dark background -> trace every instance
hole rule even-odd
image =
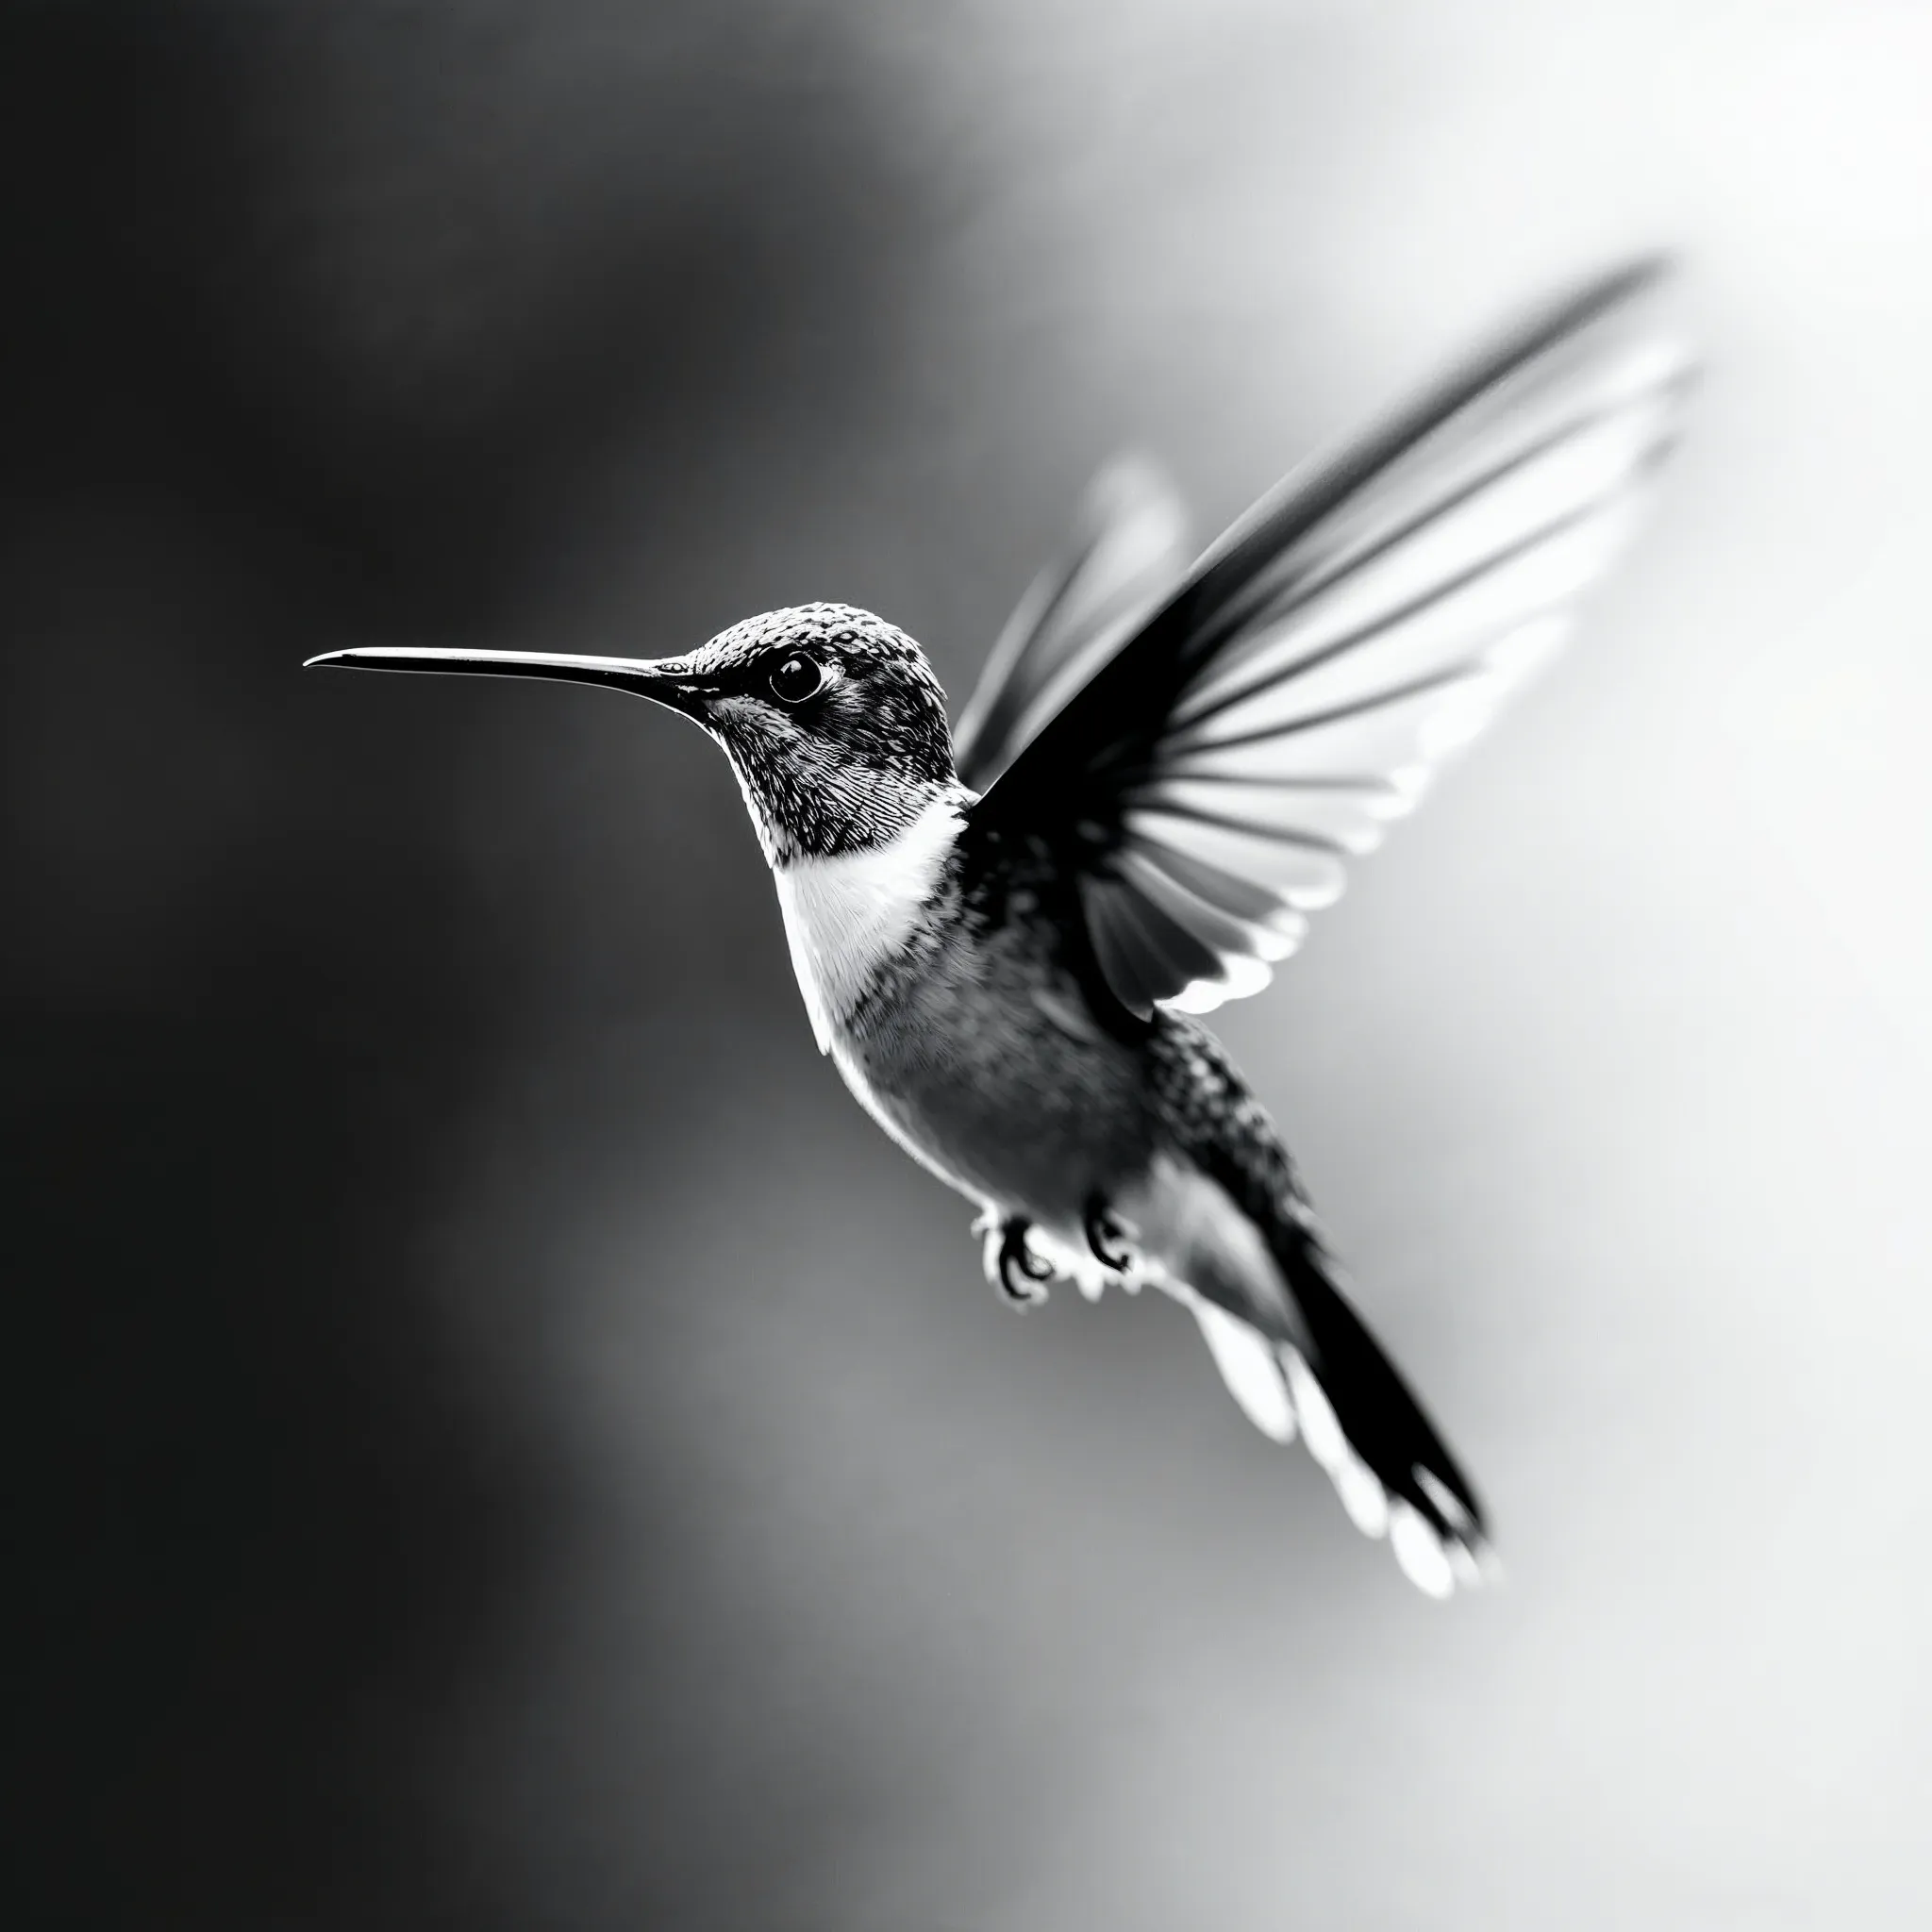
[[[1927,1071],[1932,1027],[1924,549],[1932,398],[1927,22],[1908,5],[1037,4],[11,4],[0,27],[0,635],[5,638],[9,1581],[17,1926],[966,1929],[1921,1924],[1931,1778]],[[761,607],[828,596],[875,607],[926,641],[956,699],[1093,466],[1122,444],[1168,457],[1213,530],[1282,471],[1553,282],[1658,241],[1680,246],[1713,374],[1660,520],[1572,654],[1358,881],[1277,989],[1224,1028],[1294,1140],[1377,1324],[1428,1393],[1494,1504],[1508,1586],[1439,1608],[1348,1528],[1320,1474],[1249,1433],[1174,1309],[1074,1298],[1017,1322],[981,1286],[968,1212],[880,1139],[811,1049],[767,884],[723,759],[673,720],[572,688],[302,676],[307,655],[377,641],[675,652]]]

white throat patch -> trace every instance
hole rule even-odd
[[[857,1007],[878,966],[904,948],[939,877],[960,827],[958,796],[941,795],[887,843],[830,858],[799,858],[774,874],[794,969],[821,1053],[830,1052],[836,1028]]]

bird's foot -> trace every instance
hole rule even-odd
[[[1121,1285],[1132,1293],[1141,1283],[1142,1257],[1133,1244],[1139,1229],[1116,1215],[1097,1195],[1088,1201],[1083,1221],[1084,1234],[1092,1256],[1121,1279]]]
[[[1049,1285],[1060,1277],[1051,1262],[1034,1252],[1027,1239],[1031,1224],[1022,1217],[999,1217],[988,1212],[974,1222],[974,1231],[982,1235],[982,1263],[989,1284],[997,1289],[1009,1305],[1024,1308],[1036,1306],[1048,1298]]]

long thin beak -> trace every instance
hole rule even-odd
[[[398,648],[391,649],[351,649],[326,653],[307,660],[304,666],[397,672],[460,674],[567,680],[606,686],[641,694],[689,715],[694,715],[705,694],[702,682],[691,675],[687,659],[644,660],[509,651],[481,651],[432,648]]]

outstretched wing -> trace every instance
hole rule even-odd
[[[1178,583],[1191,561],[1185,510],[1170,480],[1145,458],[1120,458],[1100,473],[1086,493],[1073,546],[1033,582],[996,643],[956,730],[956,765],[964,783],[983,792],[1008,769],[1037,732]]]
[[[1122,1005],[1143,1017],[1161,1002],[1197,1012],[1258,990],[1301,940],[1307,914],[1340,896],[1348,858],[1374,849],[1440,767],[1564,636],[1581,594],[1619,552],[1677,428],[1693,362],[1661,312],[1662,264],[1643,263],[1599,281],[1558,306],[1366,438],[1291,476],[1221,540],[1129,637],[1110,639],[1076,689],[1053,684],[1053,709],[972,813],[972,838],[1043,842],[1076,887],[1097,968]]]

